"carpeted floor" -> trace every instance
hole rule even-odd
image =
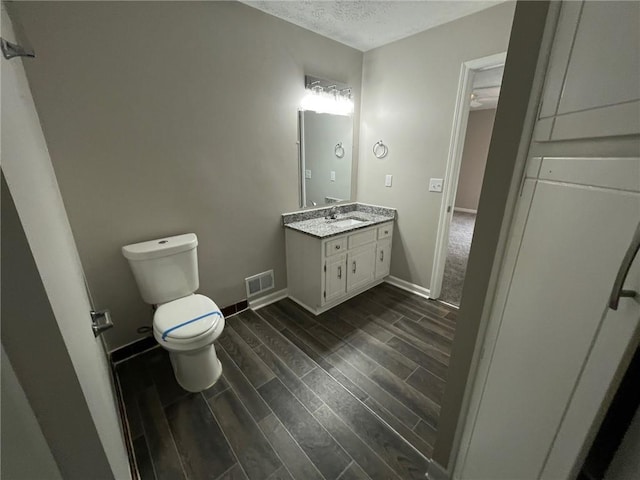
[[[475,214],[459,212],[454,212],[449,233],[448,252],[445,264],[445,269],[440,299],[448,303],[459,306],[460,302],[474,228],[476,218]]]

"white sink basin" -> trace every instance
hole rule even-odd
[[[365,222],[360,220],[354,219],[343,219],[345,220],[341,220],[333,222],[332,221],[332,225],[338,228],[342,228],[351,227],[363,224]]]

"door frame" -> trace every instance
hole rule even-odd
[[[443,196],[440,209],[434,257],[430,285],[430,298],[436,299],[440,296],[447,254],[449,234],[458,184],[463,152],[470,109],[469,100],[472,90],[474,77],[477,71],[497,67],[505,64],[507,51],[463,62],[461,66],[448,157],[444,181]]]
[[[306,179],[305,175],[306,169],[306,164],[304,146],[304,141],[303,143],[305,129],[304,122],[304,110],[298,110],[298,141],[296,142],[298,147],[299,167],[300,199],[300,208],[307,208],[306,187]]]

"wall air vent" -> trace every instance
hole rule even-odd
[[[270,271],[263,272],[245,279],[247,298],[249,298],[266,291],[274,288],[274,275],[273,270],[268,270]]]

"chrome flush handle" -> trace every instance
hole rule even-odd
[[[637,227],[630,245],[626,252],[618,271],[612,289],[609,300],[609,308],[616,310],[618,309],[619,301],[621,297],[630,298],[638,297],[638,292],[631,290],[622,289],[630,268],[637,253],[640,248],[640,222]]]

